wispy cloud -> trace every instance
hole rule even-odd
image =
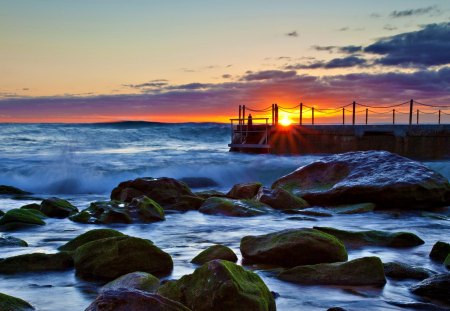
[[[298,31],[294,31],[286,33],[286,36],[293,37],[297,37],[300,35],[296,32]]]
[[[390,13],[389,17],[396,18],[407,17],[423,15],[433,15],[438,14],[442,11],[436,6],[429,6],[427,7],[414,9],[402,10],[398,11],[396,10]]]

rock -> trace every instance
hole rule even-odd
[[[203,198],[196,196],[183,195],[181,196],[180,196],[177,202],[167,207],[167,210],[184,211],[194,210],[198,210],[205,200]]]
[[[374,211],[376,207],[376,205],[372,203],[358,203],[360,204],[341,205],[339,206],[327,207],[337,214],[358,214],[370,212]]]
[[[27,192],[15,187],[11,186],[4,185],[0,185],[0,195],[27,195],[32,193],[28,192]]]
[[[58,248],[61,251],[75,251],[79,247],[88,243],[94,241],[107,238],[121,236],[126,236],[118,231],[111,229],[93,229],[82,234],[71,240]]]
[[[110,290],[103,292],[97,297],[95,301],[91,303],[85,311],[105,311],[109,310],[120,311],[191,311],[181,304],[156,294],[133,290],[122,289],[120,290]]]
[[[31,209],[40,211],[41,205],[36,203],[32,203],[30,204],[25,205],[21,207],[19,208],[21,209]]]
[[[381,208],[420,209],[426,209],[437,206],[444,206],[450,204],[450,182],[440,174],[435,172],[418,162],[384,151],[359,151],[327,156],[306,166],[301,167],[295,171],[279,179],[273,184],[271,188],[283,188],[304,199],[311,204],[324,205],[349,204],[367,202],[372,202]]]
[[[300,210],[285,210],[284,213],[289,214],[298,214],[310,216],[323,217],[332,217],[333,215],[329,213],[322,211],[324,209],[310,208],[306,208],[308,209]]]
[[[265,284],[258,275],[226,260],[214,260],[206,263],[195,270],[193,274],[186,275],[177,281],[170,281],[162,285],[158,290],[158,294],[168,298],[179,302],[193,310],[201,311],[218,310],[216,311],[235,310],[257,311],[264,310],[276,310],[275,302],[271,293]]]
[[[44,214],[49,217],[58,218],[65,218],[69,216],[78,212],[78,209],[66,200],[54,197],[52,197],[42,201],[40,211]]]
[[[214,187],[218,187],[219,185],[217,182],[210,178],[204,177],[183,177],[185,178],[180,178],[179,181],[183,182],[189,186],[191,188],[203,188]]]
[[[268,189],[264,187],[260,187],[258,192],[255,197],[255,201],[256,200],[270,206],[275,209],[282,210],[302,209],[307,207],[310,205],[306,201],[300,198],[293,195],[287,191],[281,188],[272,189]]]
[[[185,183],[176,180],[171,178],[163,177],[161,178],[140,178],[120,183],[117,187],[112,190],[111,195],[111,199],[126,202],[131,202],[133,198],[145,195],[158,203],[165,209],[174,209],[175,203],[177,209],[186,210],[193,210],[198,209],[199,205],[191,205],[193,202],[186,199],[182,200],[182,196],[196,197]]]
[[[5,311],[22,311],[35,310],[29,303],[19,298],[18,298],[1,293],[0,294],[0,310]]]
[[[348,257],[345,247],[338,239],[333,236],[314,229],[303,228],[299,229],[285,230],[258,236],[246,236],[241,239],[240,248],[242,254],[245,260],[249,262],[274,264],[274,265],[290,267],[301,265],[305,265],[346,261]]]
[[[225,260],[236,263],[238,259],[235,253],[229,248],[223,245],[218,244],[209,247],[203,251],[190,261],[193,263],[201,265],[207,262],[212,260],[219,259]]]
[[[425,297],[442,301],[446,303],[450,303],[450,273],[446,273],[444,274],[440,274],[432,276],[411,287],[412,292],[417,295],[421,296],[425,296]]]
[[[10,236],[0,236],[0,247],[23,247],[28,247],[28,245],[26,241]]]
[[[195,192],[195,195],[204,199],[207,199],[211,197],[226,197],[226,194],[222,192],[215,190],[207,190],[205,191]]]
[[[398,279],[413,279],[422,280],[427,278],[437,273],[428,269],[416,266],[412,266],[404,263],[394,262],[383,263],[385,274],[386,276],[391,278]]]
[[[299,221],[317,221],[317,219],[311,217],[301,216],[294,216],[290,217],[287,217],[286,220]]]
[[[254,183],[249,183],[237,184],[233,186],[231,190],[227,193],[227,197],[234,199],[252,199],[258,192],[262,184],[258,182],[252,182]]]
[[[4,212],[0,210],[0,217],[4,216],[6,214]]]
[[[147,272],[156,275],[165,275],[171,272],[173,268],[172,258],[156,246],[149,240],[126,236],[120,236],[92,241],[77,248],[74,254],[74,260],[77,273],[83,276],[91,276],[111,280],[128,273],[138,271]]]
[[[0,260],[0,273],[5,274],[10,274],[28,272],[53,271],[65,270],[69,269],[73,267],[73,260],[69,253],[64,252],[53,254],[36,253],[27,254],[10,257]]]
[[[87,223],[100,224],[123,223],[128,224],[134,222],[129,212],[125,206],[125,204],[119,201],[99,201],[97,202],[92,202],[89,207],[78,213],[68,218],[76,222]]]
[[[149,222],[160,221],[165,220],[164,210],[160,205],[153,200],[145,196],[140,197],[136,197],[126,206],[132,218],[137,218],[144,222]]]
[[[96,219],[91,217],[91,215],[88,210],[84,210],[71,216],[68,218],[72,221],[75,222],[88,224],[89,223],[95,223]]]
[[[298,266],[281,272],[278,276],[280,279],[301,284],[318,285],[348,285],[355,286],[372,285],[381,286],[386,283],[382,261],[377,257],[364,257],[342,263],[327,263],[311,265]]]
[[[440,241],[439,241],[434,244],[432,249],[429,255],[429,257],[441,263],[443,263],[448,255],[450,254],[450,244]]]
[[[448,311],[449,309],[444,307],[440,307],[436,305],[429,303],[419,302],[399,301],[386,300],[386,303],[403,308],[404,309],[416,310],[437,311]]]
[[[449,254],[444,261],[444,266],[448,269],[450,270],[450,254]]]
[[[104,293],[105,291],[122,289],[139,290],[147,292],[156,292],[160,284],[160,280],[151,274],[144,272],[133,272],[122,276],[110,282],[105,285],[100,289],[100,293]]]
[[[199,209],[199,212],[206,214],[213,215],[218,215],[238,217],[248,217],[253,216],[264,215],[274,211],[270,207],[262,203],[252,200],[238,200],[226,198],[221,198],[213,197],[208,199],[203,203]]]
[[[413,233],[405,232],[391,232],[371,230],[369,231],[349,231],[326,227],[313,227],[313,228],[334,236],[343,242],[347,248],[358,248],[364,246],[381,246],[397,248],[410,247],[421,245],[425,243],[425,242]]]
[[[44,215],[38,211],[34,210],[24,209],[12,209],[7,211],[0,220],[0,230],[13,230],[31,226],[40,225],[45,225],[45,221],[43,221]]]

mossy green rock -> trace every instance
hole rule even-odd
[[[97,240],[114,237],[121,236],[126,236],[118,231],[111,229],[95,229],[86,232],[80,235],[63,245],[58,248],[61,251],[75,251],[79,247],[90,242]]]
[[[83,276],[91,276],[111,280],[125,274],[137,271],[147,272],[156,275],[165,275],[171,272],[173,268],[173,262],[171,256],[156,246],[149,240],[126,236],[120,236],[92,241],[77,248],[74,254],[75,267],[77,272]]]
[[[191,262],[197,264],[203,264],[207,262],[212,260],[219,259],[226,260],[232,262],[237,262],[238,259],[235,253],[229,248],[223,245],[218,244],[210,247],[209,247],[203,251],[194,258],[193,258]]]
[[[44,215],[38,211],[34,210],[24,209],[11,209],[4,214],[0,220],[0,229],[6,230],[10,230],[19,229],[23,227],[26,227],[38,225],[45,225],[45,221],[43,221]]]
[[[245,261],[249,262],[273,264],[280,266],[293,267],[293,266],[347,261],[348,256],[345,247],[338,239],[333,236],[314,229],[303,228],[299,229],[285,230],[258,236],[246,236],[241,239],[240,249]]]
[[[450,253],[450,244],[445,242],[439,241],[434,244],[430,253],[429,257],[439,262],[444,262],[447,257]]]
[[[328,207],[327,208],[337,214],[360,214],[364,213],[373,212],[377,206],[373,203],[360,203],[358,204],[351,204],[343,205]]]
[[[147,292],[155,292],[158,288],[160,284],[160,280],[151,274],[144,272],[133,272],[122,276],[108,283],[102,287],[100,291],[101,293],[109,290],[130,289],[139,290]]]
[[[412,266],[404,263],[396,262],[389,262],[383,264],[385,273],[386,276],[395,279],[411,279],[422,280],[432,276],[432,275],[436,274],[435,272],[425,268],[416,266]]]
[[[54,197],[52,197],[42,201],[40,211],[49,217],[56,218],[65,218],[78,212],[78,209],[66,200]]]
[[[281,210],[285,210],[302,209],[307,207],[310,205],[306,201],[298,197],[293,195],[289,192],[281,188],[272,189],[268,189],[264,187],[261,187],[255,197],[255,200],[261,202],[270,206],[275,209]]]
[[[371,230],[369,231],[349,231],[326,227],[314,227],[314,229],[327,233],[336,237],[344,243],[347,248],[358,248],[364,246],[381,246],[397,248],[412,247],[424,244],[425,242],[416,235],[409,232],[391,232]]]
[[[36,203],[30,203],[32,204],[27,204],[23,206],[20,207],[20,209],[29,209],[36,210],[40,211],[41,205]]]
[[[227,197],[234,199],[251,199],[255,197],[259,190],[262,186],[262,184],[258,182],[251,182],[253,183],[248,183],[238,184],[234,185],[231,190],[227,193]]]
[[[149,222],[160,221],[165,220],[165,216],[163,208],[159,204],[153,200],[145,196],[141,196],[143,197],[138,197],[133,199],[127,206],[127,208],[132,218],[137,219],[143,222]]]
[[[134,222],[130,214],[126,208],[124,203],[117,201],[98,201],[96,202],[92,202],[89,207],[76,214],[72,215],[69,219],[76,222],[98,224],[124,223],[128,224]]]
[[[212,310],[221,311],[243,310],[250,311],[276,310],[275,302],[271,293],[265,284],[258,275],[235,264],[224,260],[214,260],[206,263],[195,270],[193,274],[184,276],[177,281],[170,281],[161,286],[158,291],[160,295],[179,302],[193,310],[202,311],[208,311]]]
[[[444,261],[444,266],[448,269],[450,270],[450,254],[448,254],[448,255]]]
[[[7,258],[0,260],[0,273],[6,274],[10,274],[28,272],[51,271],[65,270],[69,269],[73,267],[73,260],[70,254],[64,252],[53,254],[36,253],[20,255]]]
[[[380,286],[386,283],[382,261],[377,257],[365,257],[342,263],[326,263],[322,264],[298,266],[281,272],[278,277],[283,280],[301,284],[316,285],[351,285],[355,286],[370,285]]]
[[[4,185],[0,185],[0,195],[23,195],[32,194],[29,192],[27,192],[15,187],[11,186]]]
[[[211,197],[226,197],[226,194],[222,192],[215,190],[204,190],[206,191],[195,192],[195,195],[204,199],[207,199]]]
[[[202,205],[198,211],[205,214],[214,215],[219,215],[237,217],[247,217],[263,215],[274,212],[268,205],[252,200],[239,200],[224,198],[213,197],[207,199]]]
[[[0,236],[0,247],[28,247],[28,245],[26,241],[10,236]]]
[[[3,311],[25,311],[34,310],[34,308],[27,302],[19,298],[18,298],[1,293],[0,294],[0,310]]]

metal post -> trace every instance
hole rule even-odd
[[[274,125],[274,111],[275,107],[274,109],[274,104],[272,104],[272,125]]]
[[[393,109],[393,124],[395,124],[395,109]]]
[[[345,109],[343,106],[342,111],[342,124],[345,125]]]
[[[366,114],[365,123],[367,126],[368,122],[368,108],[366,108]]]
[[[242,113],[243,125],[245,125],[246,112],[245,114],[245,112],[246,108],[244,104],[242,110],[243,112]]]
[[[239,106],[239,127],[241,124],[241,112],[242,108],[240,104]]]
[[[275,104],[275,124],[278,125],[278,106],[279,105]]]
[[[419,109],[417,109],[417,124],[419,124]]]
[[[303,107],[303,103],[300,103],[300,107],[299,118],[299,124],[302,125],[302,121]]]
[[[312,125],[314,125],[314,107],[311,108],[312,112]]]
[[[356,107],[356,103],[354,100],[352,104],[353,104],[352,122],[352,124],[355,125],[355,119]]]
[[[438,124],[441,124],[441,110],[439,110],[438,115]]]
[[[412,124],[413,108],[413,102],[414,102],[412,98],[410,101],[410,109],[409,122],[410,126]]]

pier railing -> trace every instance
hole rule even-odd
[[[269,149],[270,129],[269,118],[259,118],[244,118],[230,119],[231,125],[231,142],[230,147],[240,146],[241,147],[245,145],[248,148],[258,148]]]

